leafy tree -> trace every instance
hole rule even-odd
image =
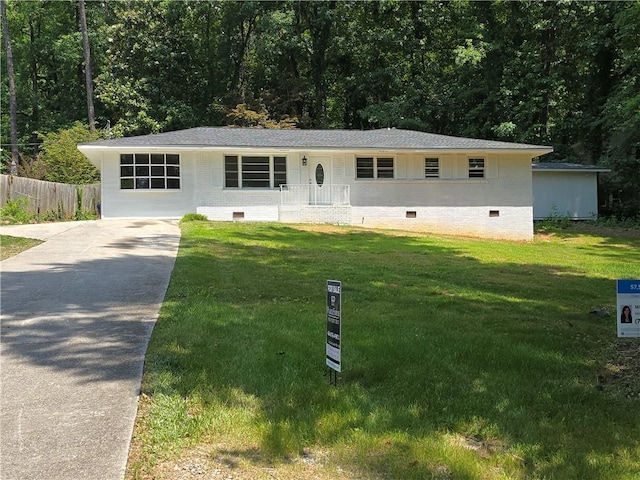
[[[77,122],[70,128],[48,133],[41,135],[41,159],[46,166],[45,180],[56,182],[72,184],[90,184],[99,181],[99,172],[76,147],[78,143],[94,141],[106,137],[105,132],[97,131],[93,132],[85,125]]]
[[[38,154],[33,157],[22,155],[18,167],[18,176],[29,178],[40,180],[47,180],[47,165],[43,160],[41,155]]]
[[[608,207],[611,213],[620,218],[640,218],[640,3],[635,2],[631,7],[620,11],[615,15],[616,39],[620,54],[615,66],[615,72],[619,78],[607,99],[604,109],[604,125],[611,133],[611,148],[605,163],[612,168],[612,173],[605,183],[606,192],[611,194],[614,200]]]
[[[91,61],[84,60],[81,0],[31,2],[2,0],[13,54],[15,82],[17,142],[10,139],[10,95],[0,95],[2,144],[22,144],[20,153],[37,159],[38,145],[48,133],[74,128],[74,121],[86,122],[88,78],[84,66],[92,66],[96,124],[110,123],[114,135],[144,134],[203,125],[296,126],[302,128],[408,128],[447,134],[553,145],[555,152],[545,159],[609,165],[613,170],[606,186],[615,199],[611,212],[621,216],[636,214],[640,206],[637,197],[640,173],[637,155],[640,127],[639,2],[514,2],[499,0],[483,2],[454,1],[342,0],[308,2],[296,0],[231,2],[164,0],[129,0],[125,2],[86,2],[86,40],[91,43]],[[0,71],[3,93],[9,91],[9,57],[4,54]]]
[[[295,129],[298,122],[297,117],[287,117],[278,121],[271,119],[267,110],[255,111],[247,108],[246,104],[239,104],[226,115],[231,125],[242,127],[257,127],[271,129]]]

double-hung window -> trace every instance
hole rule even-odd
[[[286,172],[286,157],[276,156],[245,156],[227,155],[225,158],[225,188],[261,188],[266,189],[273,188],[277,188],[287,183]]]
[[[440,178],[439,162],[439,158],[435,158],[431,157],[432,158],[425,158],[425,165],[424,178]]]
[[[390,179],[394,178],[394,159],[391,157],[356,157],[356,179]]]
[[[468,172],[469,178],[485,178],[485,162],[484,158],[469,158],[468,168]]]
[[[124,190],[129,189],[138,190],[161,189],[180,189],[180,156],[176,154],[152,153],[137,153],[133,154],[120,154],[120,188]]]

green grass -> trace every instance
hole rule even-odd
[[[16,255],[26,250],[42,243],[40,240],[2,235],[0,235],[0,260],[4,260],[8,258]]]
[[[640,261],[640,244],[635,238],[572,234],[553,236],[527,243],[422,236],[331,227],[297,227],[267,224],[230,224],[199,222],[182,223],[183,236],[171,283],[148,349],[141,405],[128,470],[128,478],[173,478],[171,466],[199,454],[204,467],[254,473],[241,478],[259,478],[254,468],[268,468],[273,478],[532,479],[640,479],[640,401],[597,386],[597,374],[603,370],[616,339],[615,317],[602,318],[588,313],[595,305],[615,309],[615,278],[638,277]],[[325,283],[328,278],[343,281],[343,370],[338,388],[330,387],[324,365]]]

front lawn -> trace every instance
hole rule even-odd
[[[0,235],[0,260],[4,260],[42,243],[42,241],[34,239],[10,236],[6,235]]]
[[[622,351],[637,355],[639,339],[616,339],[615,278],[636,278],[640,272],[639,239],[582,234],[546,235],[531,243],[489,241],[337,227],[197,222],[182,223],[183,236],[171,283],[148,349],[140,407],[127,472],[127,479],[264,478],[295,479],[635,479],[640,478],[640,390],[636,376],[616,377],[615,371],[630,371]],[[337,388],[330,386],[325,367],[325,280],[343,281],[343,370]],[[589,312],[595,307],[605,307],[612,315],[603,318]]]

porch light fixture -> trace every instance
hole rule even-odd
[[[301,160],[302,162],[302,166],[307,166],[307,160],[306,156],[303,156]]]

